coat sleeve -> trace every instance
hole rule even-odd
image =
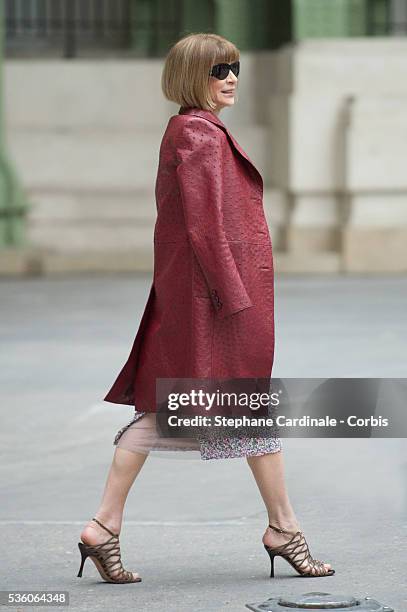
[[[187,120],[182,127],[177,142],[177,156],[180,161],[177,167],[177,174],[188,237],[206,280],[210,296],[218,317],[223,318],[253,306],[239,273],[225,233],[222,208],[223,190],[222,174],[223,170],[222,147],[222,133],[220,129],[205,119],[193,117]]]

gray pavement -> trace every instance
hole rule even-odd
[[[268,518],[245,458],[219,461],[184,460],[178,455],[150,456],[129,495],[121,538],[123,565],[143,575],[141,584],[113,585],[102,582],[91,560],[86,560],[83,578],[76,577],[81,559],[77,545],[81,525],[96,511],[113,453],[113,434],[132,417],[132,408],[103,402],[103,398],[129,353],[149,290],[150,278],[115,274],[46,279],[6,280],[0,281],[1,395],[1,491],[0,524],[2,589],[69,590],[72,610],[241,612],[247,602],[260,601],[272,596],[322,591],[374,597],[401,612],[407,611],[407,593],[405,573],[407,522],[407,464],[405,439],[287,439],[283,440],[287,482],[291,499],[314,556],[332,563],[338,572],[332,577],[302,580],[282,558],[276,560],[276,579],[269,580],[269,560],[260,541]],[[276,356],[274,377],[407,377],[407,277],[290,277],[276,279]]]

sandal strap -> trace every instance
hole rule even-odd
[[[276,531],[277,532],[290,535],[294,535],[298,532],[290,532],[286,530],[276,527],[270,524],[269,523],[269,527]]]
[[[116,582],[132,582],[133,580],[132,572],[125,569],[122,564],[120,547],[119,536],[115,534],[104,525],[100,521],[94,517],[93,520],[110,533],[112,537],[107,541],[97,545],[86,545],[86,549],[90,555],[95,555],[99,560],[107,575],[111,577]],[[117,560],[113,558],[117,556]]]
[[[132,578],[132,573],[124,569],[122,564],[119,545],[115,544],[109,548],[109,543],[107,542],[99,546],[91,548],[88,548],[89,553],[95,555],[101,563],[107,575],[115,581],[130,581]],[[118,557],[115,561],[114,557]]]
[[[99,525],[113,536],[118,537],[118,534],[113,533],[113,532],[100,522],[97,518],[93,517],[92,520],[99,524]]]
[[[310,576],[321,575],[327,574],[328,570],[325,568],[324,563],[319,560],[312,557],[306,540],[302,532],[297,532],[293,538],[287,543],[274,549],[276,551],[282,556],[289,559],[296,568],[299,573]],[[307,572],[304,571],[304,566],[306,567],[307,564],[311,569]]]

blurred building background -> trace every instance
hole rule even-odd
[[[178,113],[179,107],[163,99],[160,82],[164,56],[175,41],[189,32],[214,32],[231,39],[242,50],[238,100],[234,108],[222,110],[221,117],[262,173],[265,183],[264,204],[272,235],[276,271],[300,273],[407,272],[407,0],[1,0],[0,109],[0,274],[54,274],[71,271],[152,270],[154,225],[156,212],[154,190],[160,141],[170,116]]]

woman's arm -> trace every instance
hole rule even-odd
[[[223,318],[247,308],[253,305],[242,281],[226,237],[223,224],[222,201],[224,197],[222,176],[223,168],[221,130],[207,120],[190,116],[184,123],[176,141],[177,154],[180,161],[177,172],[188,236],[194,252],[198,260],[206,280],[210,296],[218,317]]]

